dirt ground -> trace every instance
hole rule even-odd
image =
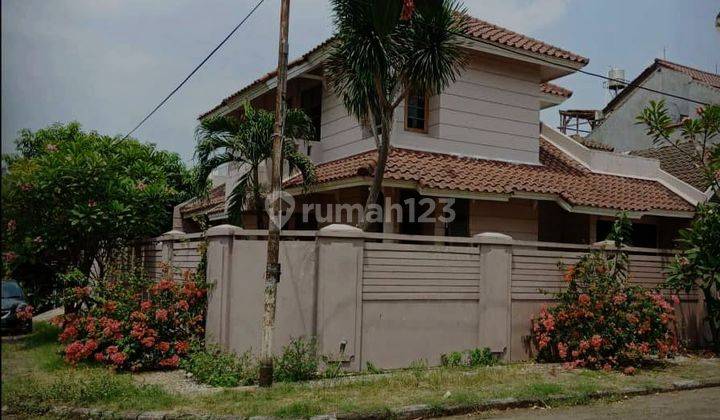
[[[685,420],[704,419],[720,419],[720,388],[707,388],[702,389],[635,397],[612,403],[600,403],[584,406],[553,408],[518,409],[499,412],[491,412],[473,415],[447,417],[448,420],[487,419],[509,419],[516,420],[547,419],[570,420],[611,419],[617,420],[666,419],[681,419]]]

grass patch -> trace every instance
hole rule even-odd
[[[584,370],[567,371],[557,367],[527,363],[475,368],[429,368],[418,362],[412,368],[383,376],[365,376],[353,381],[319,383],[280,383],[269,389],[258,389],[250,391],[226,390],[210,394],[175,395],[158,386],[140,385],[127,373],[117,374],[103,367],[84,365],[74,368],[65,364],[58,353],[59,347],[54,340],[55,331],[39,323],[34,335],[20,341],[3,345],[2,400],[12,411],[29,417],[42,415],[52,405],[67,405],[119,410],[170,410],[189,413],[230,414],[245,416],[266,415],[297,418],[326,413],[345,413],[374,414],[379,417],[391,416],[391,409],[407,405],[427,404],[438,413],[448,406],[474,406],[490,399],[511,397],[544,399],[560,395],[570,396],[562,405],[586,404],[597,391],[615,392],[628,387],[647,388],[670,384],[680,379],[720,379],[720,361],[692,360],[682,364],[640,371],[636,376]]]

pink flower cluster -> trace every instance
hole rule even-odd
[[[190,342],[203,334],[206,288],[187,275],[183,281],[164,279],[158,282],[147,279],[124,275],[107,281],[107,287],[76,286],[71,294],[75,299],[93,303],[89,306],[80,306],[80,312],[63,316],[54,321],[62,328],[58,339],[65,344],[64,355],[67,362],[73,364],[86,360],[102,363],[116,369],[172,369],[178,367],[182,356],[189,352]]]

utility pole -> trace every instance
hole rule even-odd
[[[268,233],[267,256],[264,296],[264,309],[259,374],[259,386],[268,387],[272,385],[273,377],[273,366],[272,343],[276,311],[277,287],[280,278],[281,268],[279,262],[280,219],[281,203],[280,199],[282,162],[282,148],[286,100],[287,69],[288,57],[288,36],[290,0],[281,0],[279,48],[277,75],[275,114],[275,123],[273,136],[270,207],[271,214]]]

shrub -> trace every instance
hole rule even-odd
[[[469,351],[469,364],[471,367],[484,366],[490,366],[496,364],[498,361],[497,357],[491,352],[489,348],[485,347],[486,348],[477,348]]]
[[[485,347],[486,348],[477,348],[461,352],[457,351],[441,355],[441,365],[445,367],[461,367],[459,366],[471,367],[488,366],[496,364],[498,361],[497,357],[493,354],[489,348]]]
[[[710,331],[715,352],[720,353],[720,205],[711,202],[698,206],[696,218],[688,229],[681,230],[679,243],[684,247],[684,251],[671,262],[669,269],[667,287],[688,292],[696,286],[703,295],[707,315],[705,321]]]
[[[181,361],[181,367],[192,374],[196,381],[214,386],[225,387],[233,387],[241,385],[252,385],[257,379],[257,364],[249,351],[239,355],[225,351],[214,345],[204,347],[199,343],[195,343],[187,358]]]
[[[674,308],[659,291],[627,284],[626,275],[628,271],[625,257],[601,250],[582,256],[577,264],[566,268],[565,279],[568,283],[567,289],[557,294],[558,304],[551,308],[543,307],[538,316],[532,318],[532,338],[538,350],[537,360],[548,362],[564,362],[567,367],[583,367],[608,370],[616,368],[626,368],[626,373],[632,373],[646,355],[654,354],[662,358],[676,350],[676,340],[671,328],[674,318]],[[678,297],[672,296],[673,304],[679,304]]]
[[[68,289],[66,305],[78,311],[61,317],[55,321],[62,329],[58,339],[65,345],[63,352],[66,361],[73,364],[86,360],[91,360],[106,364],[117,369],[143,370],[148,369],[173,369],[179,366],[180,358],[187,354],[190,342],[204,333],[204,316],[206,304],[206,287],[202,276],[192,276],[186,272],[183,281],[173,281],[166,271],[163,279],[157,282],[133,270],[113,270],[102,280],[92,281],[76,272],[66,275],[66,280],[76,285]]]
[[[294,382],[308,380],[316,378],[318,368],[317,351],[317,347],[315,339],[306,339],[301,337],[299,338],[293,338],[287,346],[284,346],[281,355],[276,357],[274,361],[274,380],[280,382]]]

